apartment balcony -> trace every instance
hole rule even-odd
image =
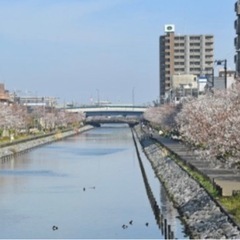
[[[240,48],[240,36],[239,38],[238,36],[234,38],[234,43],[235,49],[239,50]]]
[[[185,59],[174,59],[174,65],[184,65],[185,61]]]
[[[214,41],[214,37],[212,35],[209,35],[205,36],[205,43],[212,43],[212,45]]]
[[[177,67],[176,68],[175,66],[174,71],[175,74],[180,73],[184,73],[185,72],[185,68]]]
[[[171,50],[170,52],[170,47],[169,49],[165,49],[161,52],[163,52],[167,55],[168,54],[170,54]]]
[[[205,47],[209,47],[213,48],[214,47],[214,43],[209,41],[210,42],[205,42]]]
[[[236,15],[240,15],[240,3],[238,0],[235,4],[235,9]]]
[[[191,47],[189,50],[189,51],[191,55],[196,53],[199,54],[200,54],[201,50],[201,48],[199,47],[194,47],[196,48]]]
[[[240,23],[239,18],[234,21],[234,26],[236,33],[236,34],[240,34]]]
[[[212,50],[214,50],[212,46],[206,46],[205,48],[205,52],[209,52],[207,53],[212,52],[214,51]]]
[[[206,49],[205,52],[205,56],[213,56],[214,52],[213,49]]]
[[[213,62],[213,53],[209,53],[205,54],[205,59],[210,60],[208,61],[212,60]]]
[[[190,36],[190,39],[189,39],[191,43],[200,43],[201,38],[200,37],[196,37],[192,38]]]
[[[200,52],[190,52],[190,58],[199,59],[200,59],[201,56]]]
[[[200,68],[200,62],[198,63],[190,63],[189,67],[192,68]]]
[[[176,52],[184,52],[185,50],[185,46],[183,45],[176,45],[175,43],[174,50]]]
[[[184,43],[185,41],[185,37],[183,36],[175,36],[174,39],[175,44],[176,42],[179,43]]]
[[[206,54],[204,59],[205,59],[206,62],[213,61],[214,61],[213,54]],[[202,58],[202,60],[203,60],[203,59]]]
[[[205,63],[205,65],[209,66],[213,66],[213,60],[206,60]]]

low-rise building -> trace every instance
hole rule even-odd
[[[27,107],[28,111],[30,112],[34,109],[39,108],[37,107],[42,107],[46,110],[51,110],[57,106],[57,98],[53,97],[43,97],[31,95],[21,95],[19,96],[15,94],[14,97],[14,102]]]
[[[10,100],[9,91],[4,89],[6,88],[5,87],[3,83],[0,83],[0,102],[9,102]]]
[[[207,86],[208,82],[209,82],[207,77],[203,76],[202,76],[198,78],[198,94],[200,95],[204,93],[205,93]]]
[[[198,92],[198,87],[197,76],[193,74],[174,74],[172,77],[172,83],[171,81],[172,87],[168,96],[169,97],[171,102],[173,102],[177,103],[183,98],[189,96],[197,96]]]
[[[172,88],[175,89],[184,87],[184,86],[188,88],[197,88],[197,76],[192,74],[174,74],[172,77]]]
[[[226,79],[227,83],[226,81],[227,88],[231,87],[233,83],[235,83],[236,79],[235,81],[236,71],[232,70],[227,70],[226,73]],[[224,82],[224,85],[222,86],[225,86],[225,70],[223,69],[219,69],[219,74],[217,79],[215,79],[215,88],[221,89],[225,89],[223,88],[218,88],[218,84],[217,86],[219,80]]]

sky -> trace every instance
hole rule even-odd
[[[235,14],[234,7],[235,0],[114,0],[0,0],[0,83],[4,83],[6,89],[21,95],[51,96],[57,98],[59,102],[79,104],[90,104],[96,101],[109,101],[113,103],[150,104],[159,97],[159,36],[164,34],[164,24],[174,24],[176,34],[188,35],[193,34],[213,34],[215,41],[215,59],[227,59],[228,68],[235,69],[234,62],[234,56],[235,52],[234,43],[235,32],[234,27]]]

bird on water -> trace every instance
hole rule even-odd
[[[58,230],[58,227],[54,225],[52,228],[53,231]]]

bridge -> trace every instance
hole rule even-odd
[[[104,123],[126,123],[130,125],[130,126],[136,124],[140,119],[143,114],[147,108],[146,106],[142,106],[124,105],[109,104],[105,105],[93,105],[87,106],[73,107],[69,107],[65,110],[71,112],[76,112],[74,113],[80,112],[84,113],[86,117],[86,123],[94,125],[99,126]]]
[[[147,108],[146,106],[141,106],[123,105],[110,104],[106,105],[94,105],[86,106],[74,107],[70,107],[66,108],[66,111],[73,112],[80,112],[85,113],[86,117],[95,116],[125,116],[123,117],[130,116],[141,116]]]

